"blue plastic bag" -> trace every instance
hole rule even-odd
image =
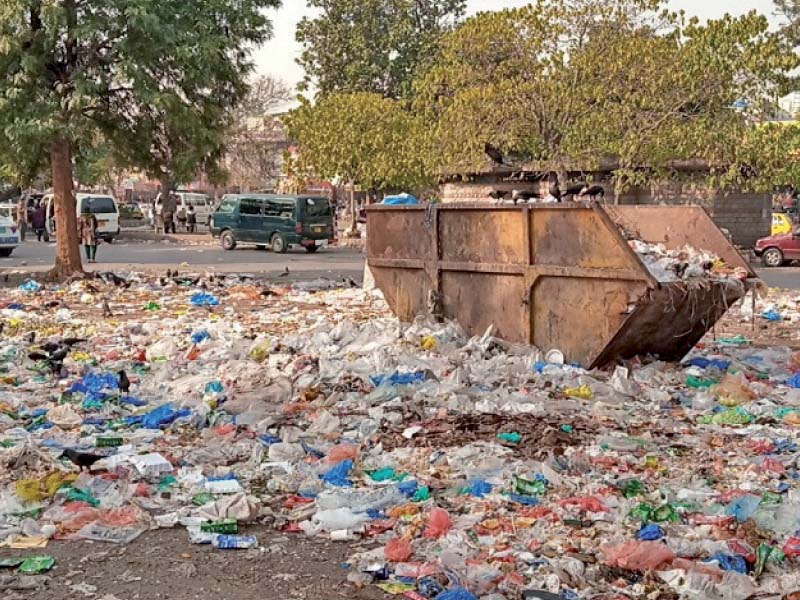
[[[761,497],[748,494],[746,494],[732,501],[726,508],[726,514],[736,517],[737,521],[742,523],[748,520],[756,511],[761,502]]]
[[[160,429],[172,423],[179,418],[185,417],[191,415],[191,410],[187,409],[179,410],[174,409],[171,404],[165,404],[142,416],[141,420],[141,424],[144,429]]]
[[[193,344],[198,345],[205,341],[210,339],[211,337],[210,333],[204,329],[193,334],[191,337]]]
[[[696,366],[705,369],[711,367],[715,367],[721,371],[727,371],[731,364],[732,361],[720,359],[710,359],[702,357],[696,357],[685,363],[685,366]]]
[[[637,534],[637,539],[641,541],[656,541],[661,539],[665,536],[664,532],[660,526],[656,524],[649,524],[642,527]]]
[[[800,389],[800,373],[798,373],[788,380],[786,381],[786,385],[792,388],[799,389]]]
[[[470,489],[470,495],[478,498],[482,498],[488,494],[492,493],[492,485],[487,482],[483,480],[476,480],[472,482]]]
[[[375,375],[370,377],[371,382],[377,387],[379,387],[385,384],[392,385],[411,385],[424,382],[426,378],[424,371],[418,371],[411,373],[398,373],[396,372],[391,375]]]
[[[772,310],[766,311],[761,315],[763,319],[772,322],[777,322],[783,320],[783,316],[773,309]]]
[[[418,205],[419,203],[418,199],[414,196],[409,194],[400,194],[396,195],[386,196],[383,201],[383,205]]]
[[[416,480],[411,479],[406,481],[401,482],[398,486],[399,491],[404,495],[409,498],[413,496],[418,491],[419,485]]]
[[[463,588],[455,588],[444,592],[436,596],[436,600],[477,600],[476,596],[467,590]]]
[[[197,306],[218,306],[220,303],[219,299],[215,296],[211,294],[199,292],[193,295],[190,301],[192,305]]]
[[[719,563],[720,568],[725,571],[733,571],[744,574],[747,574],[747,563],[743,557],[735,555],[730,555],[718,552],[702,562],[711,562],[715,561]]]
[[[19,290],[30,293],[35,293],[41,291],[42,287],[38,282],[32,279],[28,279],[19,286]]]
[[[537,497],[531,496],[527,496],[515,493],[511,493],[507,495],[510,501],[527,506],[537,506],[541,504],[541,501]]]
[[[355,465],[352,460],[348,459],[341,462],[322,475],[320,477],[328,484],[340,487],[352,487],[353,483],[349,479],[349,475]]]

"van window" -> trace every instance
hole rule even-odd
[[[332,217],[332,210],[329,201],[323,198],[306,198],[301,200],[304,210],[305,217],[311,218]]]
[[[256,199],[246,198],[241,200],[240,204],[239,213],[241,215],[255,215],[260,216],[262,213],[263,202]]]
[[[84,207],[86,207],[88,202],[89,209],[92,214],[116,214],[117,210],[113,199],[109,197],[88,197],[81,200],[81,204],[80,211],[83,212]]]
[[[294,216],[294,202],[290,200],[285,200],[274,199],[270,200],[267,200],[265,206],[265,215],[269,216],[290,219]]]
[[[203,195],[187,195],[187,204],[197,207],[206,207],[208,204],[208,197]]]
[[[230,197],[223,197],[222,201],[220,205],[217,210],[217,212],[222,213],[231,213],[235,212],[238,203],[236,198]]]

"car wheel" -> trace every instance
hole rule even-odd
[[[319,250],[319,246],[313,245],[315,246],[306,246],[305,248],[307,252],[312,254],[317,252]]]
[[[4,248],[0,249],[0,257],[10,257],[13,251],[13,248]]]
[[[777,248],[770,248],[764,252],[762,259],[765,266],[772,268],[779,267],[784,264],[784,256],[781,250]]]
[[[285,240],[281,234],[273,234],[271,241],[271,247],[273,251],[278,254],[282,254],[286,253],[288,248]]]
[[[235,249],[237,245],[236,239],[230,230],[226,230],[221,234],[220,238],[220,242],[223,249],[227,251],[230,251]]]

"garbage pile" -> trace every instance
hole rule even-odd
[[[639,598],[745,599],[753,595],[777,598],[800,591],[800,504],[797,432],[800,417],[800,355],[787,348],[755,348],[736,339],[701,345],[680,365],[635,360],[594,372],[564,363],[562,354],[506,344],[490,334],[469,339],[455,323],[400,325],[389,313],[379,294],[331,287],[327,281],[280,289],[239,277],[108,278],[57,288],[29,284],[5,294],[0,313],[0,543],[38,555],[0,565],[36,574],[53,566],[46,553],[49,540],[90,540],[126,544],[153,529],[184,526],[191,541],[227,551],[254,549],[262,543],[247,527],[258,522],[290,534],[361,543],[341,578],[408,599]]]
[[[747,271],[742,267],[734,268],[730,267],[719,257],[709,252],[697,249],[687,245],[682,248],[668,251],[663,244],[656,244],[633,239],[629,241],[630,246],[637,254],[653,277],[658,281],[664,283],[669,283],[701,278],[731,279],[741,281],[747,279],[748,275]]]

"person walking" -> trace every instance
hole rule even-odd
[[[175,218],[178,202],[178,197],[172,193],[162,194],[162,207],[165,233],[176,233]]]
[[[193,205],[190,204],[187,209],[187,213],[186,217],[187,221],[188,232],[195,233],[197,221],[196,213]]]
[[[19,200],[17,208],[17,224],[20,234],[20,239],[23,243],[25,241],[28,224],[28,198],[27,194],[23,194]]]
[[[37,241],[41,242],[44,237],[44,241],[49,241],[49,236],[47,235],[46,222],[46,208],[44,202],[40,201],[34,210],[31,217],[31,225],[37,237]]]
[[[91,213],[88,206],[84,206],[78,224],[78,231],[81,242],[84,247],[87,260],[90,263],[96,263],[98,221],[94,214]]]

